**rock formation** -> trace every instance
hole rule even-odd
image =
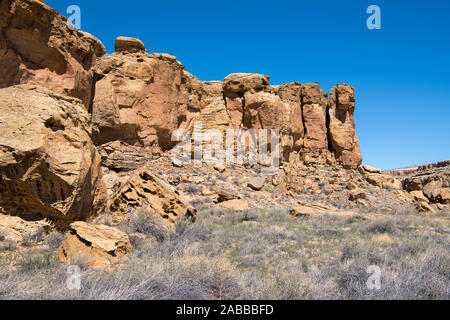
[[[356,134],[354,119],[355,102],[354,91],[355,89],[345,84],[338,84],[337,86],[331,89],[330,106],[329,111],[329,137],[331,142],[332,148],[335,153],[336,159],[346,167],[351,168],[356,168],[361,164],[362,160],[359,145]]]
[[[3,0],[0,5],[0,69],[2,74],[0,78],[0,88],[21,84],[32,84],[39,85],[49,88],[54,92],[69,95],[81,99],[87,110],[90,106],[93,95],[93,75],[92,68],[96,61],[96,57],[105,54],[106,50],[101,42],[91,35],[84,32],[75,30],[68,27],[66,18],[40,0]]]
[[[345,84],[339,84],[331,90],[330,96],[321,90],[318,83],[302,84],[296,82],[275,86],[270,85],[270,76],[250,73],[233,73],[221,81],[203,82],[188,72],[176,58],[168,54],[149,53],[140,39],[119,36],[115,43],[115,52],[109,55],[100,41],[88,33],[70,28],[65,18],[39,0],[4,0],[0,6],[0,89],[1,114],[0,119],[0,212],[29,219],[49,218],[63,227],[76,220],[84,220],[102,212],[106,205],[114,215],[123,215],[132,207],[147,205],[172,225],[181,216],[195,220],[195,211],[167,184],[146,169],[146,165],[171,150],[179,142],[172,139],[176,129],[186,129],[195,136],[214,128],[222,132],[228,129],[278,129],[280,133],[280,154],[284,163],[341,165],[355,170],[362,162],[354,122],[355,99],[353,88]],[[216,164],[216,171],[224,173],[227,167]],[[253,189],[263,189],[260,184],[251,184]],[[199,130],[194,125],[195,121],[203,124]],[[104,180],[108,186],[107,195]]]
[[[57,94],[45,88],[31,85],[19,85],[0,90],[0,212],[35,220],[45,217],[62,224],[85,219],[102,211],[106,202],[106,191],[102,178],[100,167],[100,157],[91,139],[91,129],[89,125],[89,116],[79,99]]]
[[[129,214],[132,214],[134,209],[143,208],[150,212],[160,216],[162,224],[167,227],[173,227],[174,223],[179,219],[187,219],[193,222],[196,220],[196,210],[171,186],[146,168],[142,168],[136,172],[120,190],[112,196],[108,209],[116,221],[123,221],[129,218]]]
[[[355,106],[354,89],[342,83],[333,89],[331,102],[317,83],[307,84],[292,83],[272,87],[267,75],[238,73],[227,76],[223,81],[202,82],[186,71],[184,66],[172,56],[165,54],[149,54],[141,42],[136,39],[119,38],[116,43],[116,52],[102,57],[98,60],[95,70],[97,79],[92,114],[92,122],[94,129],[94,140],[101,150],[104,145],[116,141],[141,148],[142,152],[149,154],[159,154],[172,148],[177,142],[172,140],[172,134],[177,129],[185,129],[196,135],[211,129],[222,131],[232,128],[237,129],[278,129],[281,137],[280,149],[284,160],[289,161],[291,153],[297,154],[297,160],[309,163],[339,163],[348,168],[356,168],[362,163],[353,117]],[[195,132],[193,124],[197,121],[202,123],[202,132]]]

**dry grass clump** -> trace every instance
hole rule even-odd
[[[413,216],[381,216],[371,217],[363,215],[351,216],[326,215],[296,218],[290,217],[286,208],[241,211],[219,210],[201,210],[196,224],[180,221],[173,230],[162,232],[151,214],[138,211],[131,220],[119,227],[131,236],[137,233],[143,235],[136,238],[130,259],[109,272],[85,269],[80,261],[81,290],[69,290],[66,285],[68,267],[57,261],[54,249],[62,239],[62,234],[50,234],[39,248],[31,248],[18,252],[18,258],[8,264],[0,258],[0,299],[218,299],[449,299],[448,274],[450,266],[448,234],[435,231],[438,225],[445,229],[449,228],[448,216],[431,217]],[[367,287],[368,267],[374,265],[381,269],[381,290],[372,290]]]

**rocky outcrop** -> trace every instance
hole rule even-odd
[[[61,245],[58,250],[58,256],[61,261],[65,263],[81,265],[85,267],[97,269],[107,269],[120,262],[126,260],[131,252],[132,248],[129,238],[125,233],[114,228],[104,225],[94,225],[83,222],[75,222],[70,225],[71,230],[66,235]]]
[[[142,208],[148,212],[160,217],[162,224],[169,228],[173,226],[178,219],[186,219],[192,221],[196,221],[196,210],[188,204],[188,202],[171,186],[160,178],[155,175],[147,168],[141,169],[133,176],[129,180],[117,193],[112,196],[108,209],[117,222],[123,221],[129,218],[129,214],[138,208]]]
[[[44,86],[57,93],[65,94],[81,99],[84,105],[88,110],[93,96],[93,75],[92,68],[96,62],[96,57],[104,54],[106,50],[99,40],[87,33],[69,28],[67,24],[67,19],[41,1],[37,0],[3,0],[0,5],[0,69],[2,74],[0,78],[0,88],[21,84],[32,84]]]
[[[79,99],[57,94],[45,88],[29,85],[19,85],[0,90],[0,212],[32,219],[49,218],[62,225],[78,220],[82,220],[101,212],[106,202],[106,191],[100,169],[100,157],[92,142],[88,114]]]
[[[117,37],[115,41],[115,51],[118,52],[124,52],[122,51],[129,52],[137,52],[142,51],[146,52],[147,51],[144,44],[138,39],[130,37]]]
[[[409,192],[412,197],[414,197],[420,192],[428,203],[448,205],[450,202],[450,166],[447,165],[447,160],[436,164],[420,166],[420,168],[412,172],[407,173],[407,175],[403,177],[402,183],[405,190]]]
[[[36,221],[27,221],[18,217],[16,217],[0,214],[0,234],[1,240],[16,242],[23,242],[24,237],[37,234],[40,232],[48,232],[51,228],[51,224],[44,220]]]
[[[362,160],[358,140],[356,134],[354,119],[355,101],[354,92],[354,88],[346,84],[339,84],[331,89],[329,113],[329,136],[332,148],[335,154],[337,161],[341,163],[346,167],[355,169],[361,164]]]

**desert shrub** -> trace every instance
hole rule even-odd
[[[26,247],[29,247],[35,245],[45,240],[46,230],[43,228],[38,228],[36,231],[25,234],[22,238],[22,245]]]
[[[49,249],[54,250],[56,250],[61,244],[64,238],[64,234],[63,234],[60,232],[56,231],[52,231],[47,237],[45,240],[45,244],[47,245]]]

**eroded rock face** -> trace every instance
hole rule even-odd
[[[113,195],[109,205],[109,209],[116,221],[120,222],[130,217],[126,215],[131,213],[138,208],[142,208],[150,213],[154,213],[162,218],[161,222],[167,227],[172,227],[178,219],[186,219],[194,222],[196,219],[196,210],[188,204],[188,202],[170,185],[152,173],[149,169],[143,168],[138,171],[117,193]]]
[[[344,165],[344,167],[355,169],[362,164],[362,159],[358,140],[356,134],[354,119],[355,101],[354,92],[354,88],[346,84],[339,84],[331,89],[329,113],[329,135],[333,151],[334,151],[337,161]]]
[[[338,85],[333,92],[333,109],[328,110],[329,106],[328,95],[322,91],[317,83],[308,84],[292,83],[271,87],[268,76],[259,74],[237,73],[229,75],[222,81],[202,82],[186,71],[184,66],[172,56],[165,54],[148,54],[140,40],[119,38],[116,43],[118,52],[111,55],[106,55],[99,59],[95,69],[98,80],[96,86],[92,120],[95,144],[106,150],[102,145],[120,142],[124,144],[141,148],[147,153],[157,155],[172,149],[179,141],[172,141],[172,134],[178,129],[186,129],[191,133],[191,137],[202,136],[204,140],[202,145],[204,149],[212,138],[204,134],[209,130],[217,130],[224,133],[227,129],[278,129],[280,134],[280,157],[287,162],[293,160],[308,163],[334,164],[336,159],[347,168],[356,168],[361,164],[361,158],[353,120],[354,104],[353,88],[344,84]],[[333,114],[333,120],[327,121],[328,113]],[[201,123],[201,128],[194,126],[195,122]],[[341,117],[340,111],[345,113],[345,119]],[[104,166],[111,167],[104,162]]]
[[[0,212],[12,215],[35,219],[48,218],[64,226],[75,220],[83,220],[102,211],[106,203],[106,189],[103,182],[100,167],[100,157],[92,142],[88,114],[78,99],[57,94],[45,88],[29,85],[19,85],[0,90]]]
[[[172,140],[172,133],[179,128],[190,128],[194,117],[205,105],[202,99],[205,95],[201,81],[185,71],[185,67],[172,56],[165,54],[148,54],[144,52],[121,52],[103,56],[96,65],[96,74],[99,79],[96,84],[95,97],[92,112],[92,124],[95,130],[94,140],[97,145],[115,141],[119,141],[132,145],[150,148],[157,152],[165,151],[171,149],[177,142]]]
[[[71,264],[81,264],[87,267],[97,269],[108,269],[116,263],[126,260],[131,252],[132,248],[130,241],[127,235],[123,232],[114,228],[104,225],[94,225],[83,222],[75,222],[70,225],[71,230],[66,234],[63,242],[58,250],[58,257],[63,262]]]
[[[97,57],[105,53],[104,47],[99,40],[87,33],[68,28],[67,19],[41,1],[37,0],[3,0],[0,5],[0,69],[2,74],[0,78],[0,88],[21,84],[32,84],[44,86],[57,93],[64,94],[81,99],[85,107],[89,108],[92,98],[93,68]]]

